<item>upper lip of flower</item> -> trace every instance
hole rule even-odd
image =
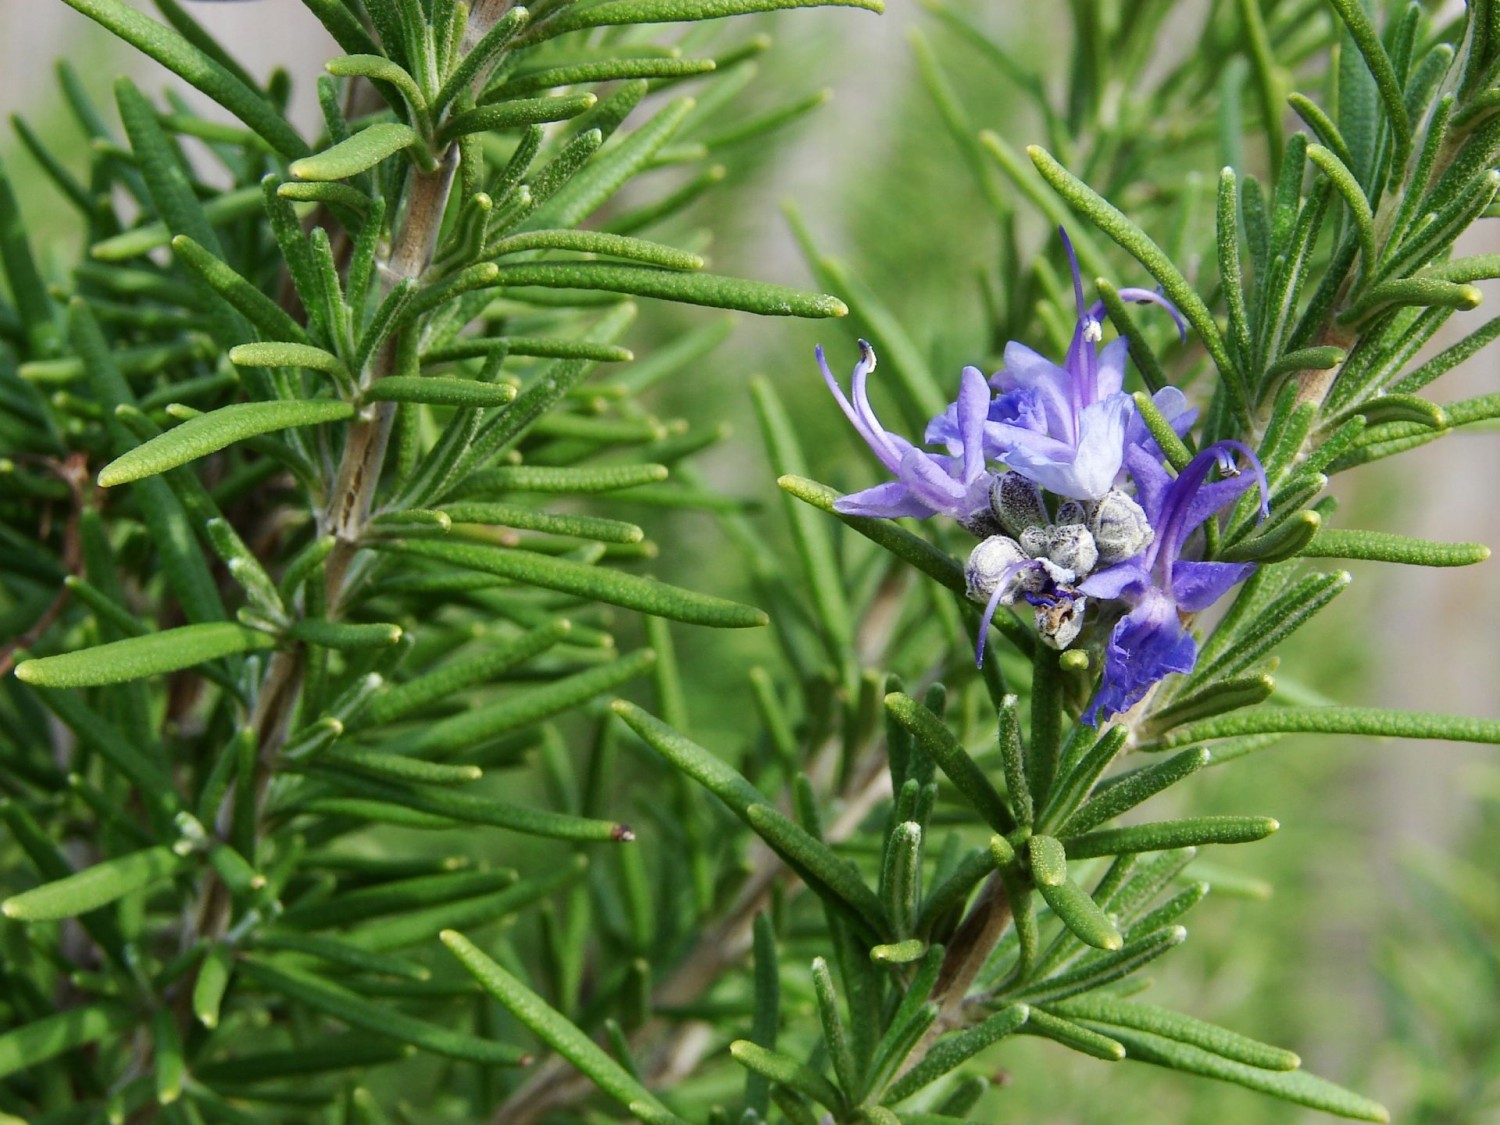
[[[897,480],[841,498],[836,509],[856,514],[917,515],[942,512],[964,522],[987,504],[986,461],[981,434],[989,402],[988,388],[978,369],[966,369],[956,405],[957,422],[963,448],[959,457],[928,452],[884,428],[868,399],[868,376],[877,363],[872,345],[860,340],[861,357],[851,376],[851,402],[829,368],[821,345],[815,351],[825,381],[846,417]]]

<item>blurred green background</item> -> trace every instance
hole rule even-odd
[[[1500,1118],[1500,770],[1483,750],[1444,744],[1298,739],[1199,777],[1174,798],[1201,812],[1269,813],[1284,827],[1265,843],[1212,857],[1264,893],[1204,905],[1187,946],[1153,968],[1162,1002],[1300,1051],[1308,1068],[1380,1099],[1401,1122],[1476,1125]],[[811,287],[813,279],[780,209],[794,200],[822,251],[843,260],[901,321],[941,374],[971,362],[992,370],[997,360],[978,277],[1003,267],[997,224],[918,78],[909,34],[921,28],[974,125],[995,130],[1016,149],[1045,137],[1013,85],[910,0],[890,0],[883,18],[827,9],[744,22],[733,34],[770,33],[777,41],[731,114],[753,113],[828,86],[834,96],[819,110],[765,139],[730,149],[726,182],[659,238],[708,248],[714,270]],[[1341,702],[1500,716],[1500,588],[1495,561],[1459,573],[1356,566],[1354,587],[1283,653],[1281,678]],[[786,536],[774,478],[759,447],[746,384],[753,374],[768,375],[793,411],[816,477],[847,489],[874,482],[878,470],[827,396],[812,360],[813,343],[823,342],[840,374],[853,362],[853,334],[841,325],[745,320],[694,371],[658,391],[661,416],[730,427],[732,435],[698,462],[712,484],[755,505],[757,530],[775,544]],[[1045,1041],[1016,1039],[994,1055],[1006,1078],[982,1108],[998,1122],[1255,1125],[1316,1118],[1246,1091],[1142,1067],[1091,1062]],[[1500,439],[1475,429],[1335,481],[1344,524],[1500,544]],[[127,72],[157,87],[167,80],[87,21],[53,0],[0,0],[0,109],[23,114],[61,150],[76,144],[53,101],[50,61],[66,55],[108,103],[111,78]],[[312,132],[311,78],[334,49],[296,0],[194,6],[257,75],[280,63],[297,78],[299,124]],[[770,637],[675,628],[697,738],[730,753],[749,705],[744,667],[773,657]],[[718,593],[745,597],[734,551],[708,516],[640,513],[661,552],[657,573]],[[1072,34],[1051,5],[954,3],[1020,59],[1063,59]],[[0,143],[47,264],[59,278],[79,249],[69,215],[9,132]],[[646,308],[625,342],[641,357],[723,314]],[[1193,51],[1207,4],[1188,3],[1163,26],[1162,58]],[[1447,377],[1439,402],[1495,389],[1496,358],[1484,355]],[[1018,199],[1021,252],[1053,251],[1046,222]],[[1210,145],[1200,166],[1149,169],[1164,177],[1217,173]],[[1500,248],[1483,229],[1470,235],[1469,253]],[[515,839],[479,836],[468,846],[504,851]],[[1120,262],[1118,284],[1142,281]]]

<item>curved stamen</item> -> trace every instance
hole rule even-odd
[[[987,603],[980,622],[976,647],[976,668],[982,668],[988,630],[1001,602],[1015,576],[1024,570],[1032,568],[1037,564],[1034,559],[1023,559],[1009,565],[1003,570]]]

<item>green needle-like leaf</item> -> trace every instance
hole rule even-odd
[[[1487,560],[1491,553],[1488,547],[1475,543],[1448,543],[1418,539],[1391,533],[1361,530],[1323,529],[1300,553],[1305,557],[1362,559],[1422,566],[1444,567],[1473,565]]]
[[[586,28],[641,23],[662,23],[686,20],[707,20],[760,12],[823,6],[855,7],[875,12],[884,12],[884,0],[609,0],[605,3],[564,12],[560,19],[543,25],[549,36]]]
[[[1034,834],[1028,844],[1033,878],[1038,890],[1057,916],[1079,940],[1097,948],[1112,951],[1120,950],[1123,944],[1122,936],[1114,923],[1092,898],[1068,876],[1064,848],[1055,838]]]
[[[963,594],[966,589],[963,566],[925,540],[906,531],[892,521],[849,515],[835,511],[833,506],[840,494],[834,489],[803,477],[789,475],[780,477],[777,482],[782,489],[804,502],[834,515],[852,528],[957,593]]]
[[[848,311],[843,302],[834,297],[767,283],[715,275],[599,262],[577,263],[500,264],[494,284],[508,287],[525,286],[606,291],[766,315],[817,318],[846,316]]]
[[[1215,364],[1223,375],[1226,387],[1237,388],[1239,375],[1228,353],[1222,335],[1207,306],[1166,254],[1148,235],[1114,206],[1072,174],[1047,152],[1036,145],[1026,150],[1039,171],[1055,189],[1144,266],[1161,285],[1165,293],[1197,331]]]
[[[1264,838],[1279,829],[1278,821],[1267,817],[1225,816],[1210,816],[1152,823],[1099,831],[1062,840],[1067,856],[1081,858],[1173,849],[1211,844],[1228,844],[1253,842]]]
[[[0,1035],[0,1076],[7,1076],[45,1062],[68,1050],[98,1041],[130,1027],[139,1018],[135,1013],[122,1006],[99,1004],[68,1009],[38,1018]]]
[[[189,860],[167,847],[154,847],[106,860],[66,877],[11,897],[0,903],[0,912],[10,918],[28,922],[49,921],[76,916],[99,907],[168,876],[183,868]]]
[[[110,487],[157,475],[251,437],[295,427],[315,425],[350,419],[356,412],[351,404],[339,401],[272,401],[234,404],[194,417],[148,441],[111,462],[99,471],[98,482],[101,487]]]
[[[1029,1019],[1032,1010],[1025,1004],[1011,1004],[972,1027],[939,1039],[920,1062],[894,1083],[881,1098],[885,1104],[894,1104],[919,1091],[1002,1038],[1019,1030]],[[912,1120],[909,1114],[901,1114],[902,1121]]]
[[[811,889],[827,902],[876,935],[885,935],[889,930],[882,902],[866,884],[856,867],[836,854],[825,844],[769,805],[753,804],[746,811],[746,819],[752,828],[807,881]]]
[[[443,127],[441,135],[446,142],[470,134],[518,128],[524,126],[572,119],[592,108],[597,102],[597,95],[586,93],[573,95],[512,100],[468,110],[455,116]]]
[[[194,46],[179,33],[151,19],[120,0],[64,0],[73,8],[99,23],[181,77],[238,118],[263,138],[279,153],[288,158],[297,158],[307,153],[308,146],[266,99],[248,87],[221,65]]]
[[[837,1113],[842,1111],[846,1102],[839,1090],[822,1074],[786,1055],[759,1046],[747,1040],[737,1040],[730,1044],[730,1053],[741,1065],[766,1077],[774,1083],[788,1087],[801,1093]]]
[[[347,179],[366,171],[393,155],[418,143],[420,139],[415,130],[401,123],[387,122],[373,125],[319,153],[294,161],[289,167],[289,173],[301,181],[334,181]]]
[[[397,1040],[442,1056],[486,1065],[511,1066],[523,1065],[527,1060],[527,1054],[515,1046],[439,1026],[401,1013],[387,1004],[375,1003],[325,979],[280,965],[273,965],[257,957],[245,957],[240,962],[241,972],[262,987],[355,1027]]]
[[[1269,707],[1223,716],[1184,726],[1166,734],[1152,744],[1151,749],[1168,749],[1212,739],[1271,733],[1308,733],[1339,734],[1500,744],[1500,721],[1472,717],[1372,708],[1340,707]]]
[[[423,541],[398,541],[382,545],[382,550],[440,561],[449,565],[489,573],[521,583],[585,597],[688,623],[727,628],[757,627],[768,623],[768,617],[759,609],[632,575],[531,552],[464,543]]]
[[[53,688],[84,687],[120,683],[184,669],[226,656],[274,647],[277,641],[269,634],[228,622],[196,624],[139,636],[60,655],[24,661],[16,666],[15,677],[34,686]]]
[[[1283,1072],[1297,1069],[1302,1062],[1294,1052],[1273,1046],[1159,1006],[1131,1001],[1124,1001],[1101,993],[1079,997],[1049,1005],[1049,1009],[1070,1017],[1148,1032],[1182,1043],[1186,1043],[1227,1059],[1252,1067]]]
[[[516,398],[516,390],[511,384],[482,383],[462,378],[446,377],[389,376],[376,381],[362,396],[367,401],[409,402],[448,406],[488,408],[506,405]]]
[[[323,349],[302,344],[271,341],[239,345],[229,350],[228,357],[233,364],[248,367],[302,367],[323,372],[344,379],[350,376],[348,369],[338,357]]]
[[[648,1107],[665,1121],[676,1121],[659,1100],[627,1071],[612,1059],[573,1023],[481,951],[460,933],[448,929],[440,935],[443,942],[469,973],[514,1016],[607,1093],[628,1108],[635,1102]]]
[[[1359,0],[1329,0],[1332,6],[1344,23],[1375,80],[1387,117],[1394,146],[1393,169],[1403,170],[1409,157],[1412,133],[1401,82],[1369,15]]]
[[[1301,1105],[1357,1120],[1384,1123],[1390,1121],[1389,1113],[1383,1106],[1325,1080],[1300,1070],[1283,1071],[1265,1070],[1227,1059],[1198,1047],[1140,1030],[1104,1024],[1106,1033],[1124,1045],[1128,1057],[1160,1066],[1230,1082]]]
[[[885,706],[890,715],[915,738],[921,747],[943,770],[965,798],[995,831],[1003,834],[1012,831],[1017,825],[1002,797],[979,766],[939,718],[911,697],[901,693],[891,693],[885,697]]]

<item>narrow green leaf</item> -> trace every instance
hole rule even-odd
[[[1343,200],[1353,221],[1359,242],[1361,262],[1361,277],[1365,279],[1373,278],[1376,266],[1377,248],[1373,213],[1370,203],[1352,172],[1335,152],[1319,144],[1307,146],[1306,157],[1324,174]]]
[[[1226,349],[1222,335],[1206,304],[1158,245],[1124,214],[1069,172],[1041,147],[1033,145],[1026,149],[1036,167],[1053,188],[1135,258],[1155,277],[1165,293],[1198,333],[1215,364],[1226,379],[1225,387],[1238,388],[1239,375]]]
[[[296,427],[346,420],[354,416],[355,408],[347,402],[318,400],[238,403],[196,416],[148,441],[111,462],[99,471],[98,482],[101,487],[110,487],[156,475],[222,449],[250,437]]]
[[[1192,693],[1182,696],[1151,715],[1143,729],[1153,733],[1170,729],[1175,726],[1255,704],[1263,701],[1271,695],[1276,683],[1270,675],[1254,675],[1245,677],[1215,681]]]
[[[420,981],[430,979],[431,973],[420,963],[388,954],[374,953],[341,939],[295,932],[270,930],[257,935],[256,944],[261,950],[301,954],[360,972],[398,977],[402,979]]]
[[[1032,1010],[1025,1004],[1009,1004],[974,1026],[939,1039],[920,1062],[889,1087],[882,1097],[882,1103],[889,1105],[901,1101],[929,1085],[1004,1037],[1018,1031],[1029,1019]],[[902,1114],[903,1121],[910,1120],[910,1115]]]
[[[1211,844],[1228,844],[1253,842],[1264,838],[1279,829],[1279,822],[1269,817],[1209,816],[1104,830],[1062,840],[1068,857],[1081,858],[1174,849]]]
[[[1231,1060],[1189,1044],[1179,1042],[1145,1031],[1109,1025],[1107,1033],[1124,1045],[1128,1057],[1172,1069],[1234,1083],[1290,1102],[1351,1119],[1382,1123],[1391,1121],[1384,1106],[1301,1070],[1281,1071],[1264,1070]]]
[[[887,915],[891,920],[896,938],[905,939],[912,933],[916,922],[918,905],[921,895],[921,871],[923,832],[920,823],[908,821],[897,825],[890,835],[881,877],[881,889]],[[925,943],[920,943],[916,956],[925,951]]]
[[[706,20],[759,12],[822,6],[854,7],[879,13],[884,11],[883,0],[608,0],[583,9],[572,9],[542,26],[548,37],[586,28],[645,23],[666,23],[689,20]]]
[[[847,307],[837,298],[771,284],[715,275],[599,262],[581,263],[554,263],[500,264],[495,284],[508,287],[523,286],[607,291],[773,316],[840,317],[847,315]]]
[[[17,665],[14,675],[25,683],[48,688],[84,687],[120,683],[175,671],[226,656],[274,647],[277,640],[268,634],[231,623],[201,623],[125,639],[69,653],[24,661]]]
[[[440,111],[450,102],[475,86],[482,75],[486,75],[498,56],[515,36],[522,32],[530,23],[530,13],[525,7],[515,6],[508,11],[488,29],[479,41],[464,56],[445,81],[434,100],[434,109]]]
[[[357,651],[369,648],[384,648],[398,643],[404,633],[400,626],[388,623],[363,624],[321,619],[303,618],[294,622],[288,631],[288,636],[308,644],[343,651]]]
[[[943,770],[965,798],[994,830],[1002,834],[1012,831],[1017,824],[1004,800],[983,771],[942,721],[928,709],[904,693],[891,693],[885,697],[885,706],[889,714],[914,737],[922,748]]]
[[[815,957],[812,964],[814,992],[823,1033],[823,1039],[833,1063],[835,1075],[842,1090],[851,1092],[858,1090],[859,1076],[847,1029],[838,1009],[838,999],[831,973],[825,958]],[[759,1048],[768,1051],[774,1049],[774,1044],[756,1043]],[[765,1078],[770,1077],[753,1066],[751,1070]]]
[[[673,1120],[663,1104],[574,1024],[482,952],[460,933],[447,929],[440,935],[443,942],[469,973],[514,1016],[617,1101],[628,1108],[634,1103],[639,1103],[662,1115],[664,1120]]]
[[[403,750],[421,755],[446,756],[583,705],[600,694],[613,691],[647,672],[656,663],[656,653],[650,649],[641,649],[597,667],[519,693],[495,702],[471,708],[427,726],[403,743]]]
[[[27,222],[21,211],[10,176],[0,163],[0,262],[34,357],[50,355],[58,350],[60,332],[52,299],[40,272],[30,244]]]
[[[1106,1061],[1120,1061],[1126,1057],[1126,1051],[1122,1044],[1113,1038],[1083,1025],[1034,1007],[1028,1020],[1019,1030],[1026,1034],[1048,1038],[1081,1053]]]
[[[378,380],[364,393],[367,402],[422,402],[433,407],[502,407],[516,398],[516,389],[508,383],[480,383],[435,375],[388,375],[382,380]]]
[[[237,310],[267,339],[291,341],[310,345],[311,341],[305,330],[271,299],[208,249],[188,236],[179,234],[173,238],[171,244],[175,257],[196,276]]]
[[[583,842],[605,842],[624,843],[634,840],[634,834],[628,826],[620,823],[559,813],[533,805],[508,802],[411,783],[396,784],[338,768],[330,762],[327,766],[307,766],[308,773],[362,797],[387,802],[415,812],[470,824],[480,824],[530,835]]]
[[[1386,113],[1394,148],[1392,166],[1398,173],[1404,169],[1409,158],[1412,133],[1401,82],[1369,15],[1359,0],[1329,0],[1332,6],[1345,25],[1373,77]]]
[[[65,0],[71,7],[99,23],[178,75],[227,110],[269,143],[281,155],[294,159],[307,153],[308,146],[268,101],[175,31],[151,19],[120,0]]]
[[[670,476],[667,466],[656,464],[632,464],[568,467],[553,467],[529,465],[504,466],[479,471],[466,478],[458,491],[464,494],[504,492],[577,493],[605,492],[662,482]]]
[[[0,904],[0,912],[7,917],[29,922],[49,921],[76,916],[114,901],[123,896],[174,874],[185,866],[188,860],[167,846],[150,848],[107,860],[63,878],[10,897]]]
[[[1386,281],[1374,286],[1336,319],[1342,324],[1361,324],[1375,313],[1401,307],[1444,308],[1467,311],[1478,307],[1484,297],[1482,291],[1473,285],[1417,277]]]
[[[1491,553],[1488,547],[1475,543],[1449,543],[1424,540],[1380,531],[1323,529],[1300,553],[1305,557],[1360,559],[1415,565],[1440,567],[1473,565],[1487,560]]]
[[[1372,708],[1342,707],[1269,707],[1224,716],[1185,726],[1168,733],[1152,745],[1152,749],[1166,749],[1219,738],[1271,733],[1353,734],[1369,737],[1388,737],[1500,744],[1500,721],[1472,717]]]
[[[122,1031],[137,1021],[138,1015],[126,1008],[103,1004],[72,1008],[41,1017],[0,1035],[0,1077],[5,1077],[45,1062],[69,1050],[95,1042]]]
[[[320,1037],[317,1041],[300,1044],[293,1049],[249,1053],[194,1066],[194,1076],[212,1086],[247,1084],[321,1074],[348,1069],[364,1069],[409,1058],[412,1049],[384,1038],[373,1038],[361,1033],[345,1033],[340,1035]]]
[[[530,552],[465,543],[421,541],[383,543],[382,550],[434,560],[454,566],[493,574],[516,582],[564,592],[692,624],[731,628],[754,627],[768,623],[768,617],[759,609],[636,576]]]
[[[764,1076],[773,1082],[797,1091],[837,1113],[843,1112],[845,1100],[839,1090],[823,1074],[781,1053],[763,1048],[747,1040],[737,1040],[730,1044],[730,1053],[741,1065]]]
[[[826,522],[787,493],[787,513],[796,547],[831,657],[836,665],[843,663],[852,647],[853,629],[843,575],[836,559]],[[773,470],[779,475],[805,473],[805,461],[785,407],[769,381],[755,378],[750,387]]]
[[[599,517],[552,513],[522,506],[485,502],[459,502],[445,504],[443,510],[455,524],[471,523],[504,526],[613,543],[639,543],[646,537],[643,529],[634,524]]]
[[[1209,751],[1200,748],[1185,751],[1166,761],[1129,772],[1102,787],[1067,819],[1058,832],[1061,837],[1076,836],[1118,816],[1207,765],[1210,759]]]
[[[1084,890],[1068,877],[1063,845],[1053,838],[1045,835],[1033,835],[1028,843],[1032,874],[1037,888],[1053,911],[1074,935],[1087,944],[1104,950],[1115,951],[1122,947],[1123,939],[1115,924]]]
[[[1217,557],[1227,562],[1254,561],[1266,564],[1282,561],[1304,554],[1320,531],[1322,518],[1317,511],[1308,509],[1296,512],[1262,533],[1243,539],[1220,552]]]
[[[240,344],[229,351],[228,358],[236,365],[250,367],[301,367],[322,372],[347,380],[351,375],[344,363],[335,355],[323,349],[307,345],[277,341]]]
[[[540,250],[557,250],[617,257],[674,270],[693,271],[701,269],[705,263],[700,256],[652,241],[602,232],[583,230],[536,230],[513,235],[488,245],[485,250],[487,256],[498,257],[508,254]]]
[[[422,875],[343,892],[329,899],[291,906],[280,917],[280,924],[311,928],[324,928],[345,925],[392,914],[407,914],[432,906],[451,908],[462,900],[513,887],[518,875],[511,868]]]
[[[383,161],[419,142],[420,136],[409,126],[392,121],[372,125],[319,153],[293,161],[288,170],[292,176],[305,181],[334,181],[347,179],[366,171]]]
[[[391,1005],[375,1003],[319,977],[283,966],[274,966],[256,957],[246,957],[239,962],[242,973],[263,987],[352,1026],[403,1042],[438,1055],[487,1065],[510,1066],[522,1065],[528,1060],[525,1052],[511,1045],[438,1026],[397,1011]]]
[[[576,175],[528,219],[529,226],[575,227],[594,212],[637,174],[643,171],[683,124],[694,104],[692,98],[676,98],[661,107],[646,124],[617,140]],[[625,110],[646,94],[646,83],[625,83],[600,112],[617,103]]]
[[[223,998],[227,990],[232,970],[233,955],[229,947],[221,942],[216,942],[210,948],[201,962],[194,982],[192,994],[192,1009],[194,1015],[204,1027],[212,1030],[218,1026]]]
[[[412,110],[420,114],[426,111],[426,101],[417,82],[407,70],[384,56],[371,53],[360,53],[333,58],[325,64],[325,69],[335,77],[363,77],[375,82],[385,82],[398,89]]]
[[[1126,340],[1130,357],[1134,360],[1149,393],[1154,394],[1169,384],[1159,360],[1142,333],[1126,303],[1119,295],[1118,290],[1105,278],[1098,278],[1095,282],[1109,319],[1115,326],[1121,337]]]
[[[467,110],[454,116],[442,129],[441,138],[446,142],[471,134],[519,128],[525,126],[572,119],[592,108],[599,100],[592,92],[560,96],[510,100]]]
[[[877,935],[886,934],[888,927],[881,901],[865,883],[857,868],[837,855],[826,845],[767,804],[752,804],[746,811],[745,818],[753,829],[807,881],[811,889],[827,902],[842,910]]]
[[[774,929],[768,916],[764,912],[756,914],[753,926],[752,940],[754,975],[754,1007],[751,1040],[766,1049],[775,1049],[780,1021],[780,968],[776,945]],[[746,1077],[744,1102],[747,1110],[758,1113],[763,1117],[768,1116],[770,1083],[762,1076],[751,1071]],[[818,963],[816,958],[814,963],[815,983]]]
[[[510,917],[575,885],[587,872],[589,864],[586,854],[575,853],[568,862],[560,864],[543,876],[521,882],[498,892],[401,912],[395,916],[348,932],[344,936],[348,942],[372,952],[410,947],[429,942],[443,930],[454,926],[479,927]]]
[[[423,675],[387,690],[369,703],[361,717],[350,729],[356,729],[361,725],[385,725],[468,687],[486,683],[501,676],[504,672],[545,651],[567,636],[573,629],[570,621],[559,619],[538,627],[513,640],[497,644],[472,657],[450,661]]]
[[[1048,1007],[1069,1017],[1143,1031],[1197,1047],[1210,1053],[1248,1066],[1275,1071],[1291,1071],[1301,1066],[1301,1060],[1294,1052],[1267,1044],[1226,1029],[1156,1005],[1121,1000],[1101,993],[1060,1002]]]
[[[1332,370],[1344,362],[1346,355],[1345,350],[1332,346],[1318,346],[1300,349],[1280,355],[1267,368],[1265,374],[1268,380],[1284,374],[1316,370]]]
[[[1169,926],[1129,940],[1116,952],[1090,954],[1066,972],[1026,985],[1015,992],[1015,997],[1034,1004],[1047,1003],[1098,989],[1128,976],[1146,964],[1179,945],[1186,939],[1187,932],[1182,926]],[[1120,915],[1117,904],[1111,903],[1108,908]]]
[[[613,710],[645,741],[665,757],[676,768],[686,774],[716,796],[733,812],[748,823],[749,810],[752,806],[764,804],[768,798],[733,768],[708,751],[636,705],[623,700],[616,700],[611,705]]]
[[[892,521],[848,515],[834,511],[833,505],[840,495],[835,489],[803,477],[789,475],[778,478],[778,486],[800,500],[835,516],[852,528],[957,593],[964,595],[966,588],[962,565],[925,540],[906,531]]]

